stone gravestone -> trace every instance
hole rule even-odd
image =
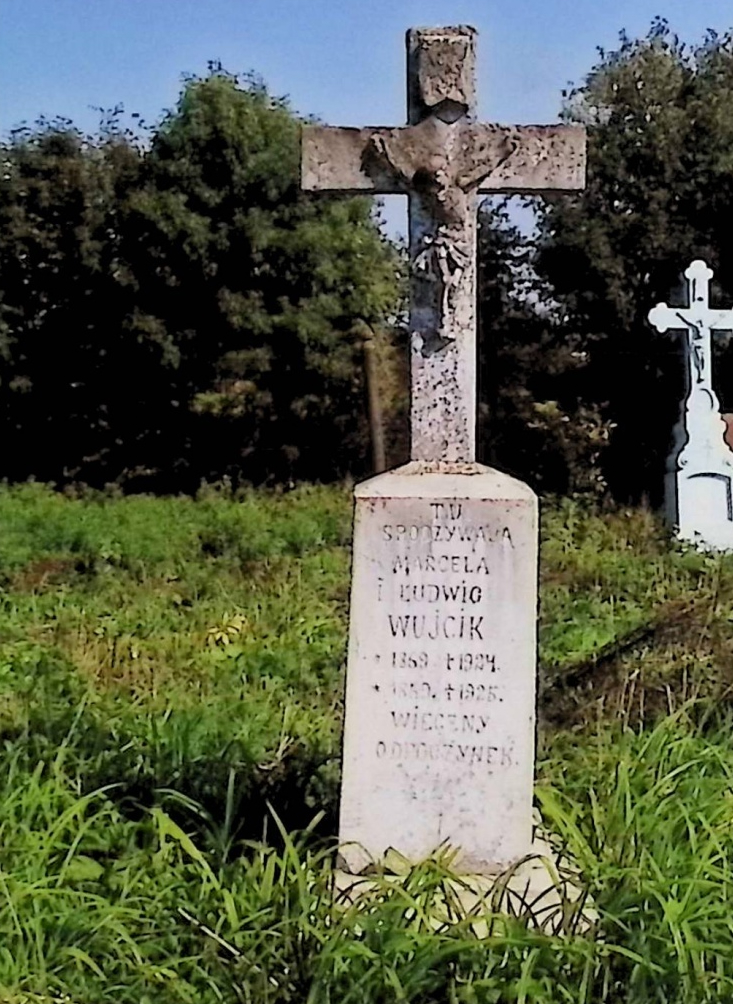
[[[715,550],[733,550],[733,454],[724,440],[726,428],[712,384],[712,332],[733,330],[733,310],[712,309],[709,305],[709,283],[713,273],[703,261],[695,260],[684,272],[688,288],[688,307],[671,307],[660,302],[649,312],[649,321],[659,332],[682,331],[686,376],[686,398],[682,405],[680,420],[675,430],[673,450],[668,459],[665,493],[667,515],[681,539]]]
[[[475,463],[475,267],[478,192],[532,192],[580,189],[584,178],[585,136],[583,128],[564,126],[507,127],[474,123],[474,29],[460,27],[412,30],[407,33],[409,126],[402,128],[303,128],[302,181],[304,189],[406,194],[409,198],[411,385],[411,463],[359,485],[355,493],[355,520],[341,804],[339,833],[346,868],[356,874],[394,849],[409,860],[423,859],[443,843],[459,849],[454,866],[465,872],[493,873],[525,856],[531,850],[536,678],[537,501],[524,483]]]

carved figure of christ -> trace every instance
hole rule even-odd
[[[305,126],[302,139],[302,187],[306,190],[340,191],[349,193],[406,194],[409,199],[411,390],[411,458],[424,461],[468,462],[475,461],[476,418],[476,246],[478,193],[525,193],[578,190],[585,184],[585,129],[575,126],[501,126],[474,122],[475,30],[463,25],[456,28],[414,29],[407,32],[408,74],[408,126],[398,128]]]

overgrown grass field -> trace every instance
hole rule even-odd
[[[350,500],[347,489],[303,488],[286,494],[205,492],[198,499],[61,495],[37,485],[0,489],[0,1000],[9,1002],[330,1004],[561,1002],[718,1002],[733,998],[733,753],[728,706],[733,673],[733,562],[672,547],[649,513],[594,513],[575,503],[547,504],[543,524],[538,807],[577,862],[599,916],[597,928],[555,936],[487,916],[491,935],[479,938],[469,917],[436,927],[434,903],[445,887],[446,864],[439,860],[416,867],[403,884],[384,884],[360,910],[334,900],[332,882],[349,568]]]

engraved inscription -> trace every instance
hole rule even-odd
[[[513,760],[505,742],[495,741],[495,716],[504,699],[500,659],[492,648],[491,615],[492,593],[502,585],[493,578],[501,567],[501,555],[515,549],[509,525],[476,522],[459,501],[423,502],[424,518],[408,522],[385,521],[379,526],[387,560],[376,577],[375,607],[380,627],[372,658],[380,671],[380,681],[372,688],[383,696],[382,711],[374,725],[377,732],[375,756],[400,763],[445,763],[473,767],[480,764],[491,771],[511,767]]]
[[[376,743],[375,752],[378,759],[437,761],[441,760],[456,763],[470,764],[483,763],[489,766],[511,767],[514,762],[511,749],[507,747],[446,742],[439,743],[403,741],[386,742],[381,740]]]
[[[503,527],[498,530],[486,525],[440,522],[430,523],[426,522],[419,524],[384,524],[382,528],[384,540],[400,542],[405,540],[447,543],[471,543],[474,549],[480,543],[486,544],[505,539],[511,545],[511,533],[508,527]]]
[[[449,639],[472,639],[483,640],[483,616],[462,616],[437,614],[433,617],[422,615],[395,615],[389,614],[388,619],[392,637],[412,638],[419,639],[425,638],[433,640],[442,637]]]

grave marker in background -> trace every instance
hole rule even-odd
[[[306,127],[303,132],[303,188],[409,195],[412,463],[357,486],[356,499],[340,832],[346,866],[355,873],[393,849],[415,861],[445,843],[461,849],[456,866],[467,872],[492,873],[531,852],[536,668],[537,506],[535,494],[523,483],[475,463],[476,382],[475,277],[477,193],[580,189],[584,179],[585,136],[583,128],[566,126],[507,127],[474,123],[474,29],[461,27],[408,31],[408,127],[394,129]]]
[[[684,331],[684,350],[687,392],[675,434],[675,444],[669,457],[665,489],[665,504],[668,517],[680,538],[712,549],[733,550],[733,454],[724,439],[726,428],[712,383],[712,353],[711,336],[713,332],[733,330],[733,310],[716,310],[709,307],[709,283],[714,273],[702,260],[694,260],[685,272],[688,289],[688,307],[670,307],[660,302],[648,313],[649,321],[659,332]]]

